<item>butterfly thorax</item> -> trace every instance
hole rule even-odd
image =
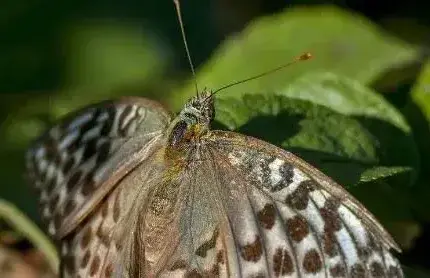
[[[200,137],[208,132],[210,127],[210,124],[214,117],[214,101],[210,91],[205,90],[200,94],[191,98],[185,105],[184,107],[178,115],[172,122],[168,130],[168,147],[173,151],[178,151],[187,147],[191,143],[199,140]]]

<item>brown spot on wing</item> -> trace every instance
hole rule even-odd
[[[249,244],[246,245],[241,248],[241,254],[244,260],[249,261],[257,262],[261,257],[262,255],[262,247],[260,238],[257,236],[255,241],[253,243]]]
[[[372,277],[385,277],[385,275],[383,267],[381,263],[375,261],[371,263],[370,268],[371,273]]]
[[[258,212],[257,217],[262,226],[267,229],[271,229],[273,226],[275,222],[276,211],[274,206],[272,205],[274,204],[266,204],[262,210]]]
[[[287,220],[286,225],[290,236],[294,241],[299,242],[305,238],[309,233],[309,227],[305,218],[299,215],[296,215],[296,216]]]
[[[205,242],[199,247],[197,249],[195,252],[195,254],[201,257],[206,257],[208,251],[213,248],[215,247],[217,238],[218,237],[219,231],[217,228],[215,228],[212,236],[209,240]]]
[[[219,250],[221,251],[218,251],[217,256],[217,263],[222,264],[226,263],[225,262],[224,255],[223,251]]]
[[[183,260],[178,260],[179,261],[175,261],[173,264],[169,269],[170,271],[174,271],[180,269],[186,269],[187,267],[187,263]]]
[[[215,263],[212,267],[209,274],[210,274],[209,277],[211,276],[214,277],[219,277],[219,267],[217,263]]]
[[[338,253],[336,238],[334,234],[326,230],[325,229],[323,236],[323,247],[324,251],[329,257],[333,257],[337,255]]]
[[[306,254],[303,260],[303,266],[304,270],[308,273],[315,273],[319,272],[322,268],[322,262],[320,256],[317,251],[316,249],[310,249]]]
[[[113,273],[113,267],[112,263],[110,263],[106,266],[105,271],[105,277],[112,277]]]
[[[365,278],[366,276],[366,272],[364,267],[360,264],[356,264],[351,267],[351,277],[354,278]]]
[[[306,209],[307,206],[309,201],[309,193],[313,191],[316,188],[313,180],[306,180],[302,181],[295,191],[287,196],[285,201],[287,205],[288,205],[292,208],[298,210],[302,210]]]
[[[294,267],[293,262],[291,257],[286,249],[277,248],[273,257],[273,269],[276,277],[292,274],[294,271]]]
[[[96,255],[93,260],[91,264],[90,269],[89,275],[92,276],[96,275],[99,270],[100,266],[100,257],[97,255]]]
[[[187,278],[203,278],[203,275],[196,270],[195,269],[190,271],[189,271],[185,273],[184,277]]]
[[[338,231],[342,228],[342,224],[340,216],[338,210],[340,203],[337,199],[332,198],[328,198],[325,202],[324,207],[320,209],[320,213],[324,221],[323,247],[325,253],[332,257],[336,256],[338,253],[336,239],[334,233]]]
[[[320,209],[320,213],[325,223],[325,228],[328,232],[333,233],[340,230],[342,227],[342,223],[338,212],[339,204],[336,200],[332,199],[327,199],[323,208]]]

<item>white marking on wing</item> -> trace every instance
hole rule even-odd
[[[45,182],[47,182],[53,178],[54,178],[55,172],[57,170],[56,166],[52,163],[48,165],[46,177]]]
[[[53,221],[50,221],[48,227],[48,233],[51,235],[55,235],[56,230],[54,225]]]
[[[121,129],[124,129],[131,120],[133,120],[133,118],[135,115],[136,110],[136,106],[132,105],[134,106],[131,106],[131,111],[128,113],[127,114],[125,118],[124,118],[122,123],[120,123],[121,125]]]
[[[45,219],[49,218],[51,216],[51,212],[48,205],[47,205],[45,206],[44,207],[42,213],[42,217]]]
[[[102,126],[100,125],[96,125],[98,126],[95,126],[83,134],[82,139],[83,142],[87,142],[98,137],[99,137]]]
[[[39,160],[43,157],[44,157],[46,152],[45,147],[40,146],[42,147],[37,148],[35,152],[35,156],[37,160]]]
[[[344,222],[352,233],[354,237],[361,247],[362,246],[366,246],[368,242],[368,240],[366,236],[366,231],[362,223],[349,209],[342,205],[341,205],[338,210],[339,213]]]
[[[325,222],[321,216],[320,211],[315,205],[312,201],[309,201],[307,206],[305,210],[301,211],[301,212],[305,217],[307,220],[316,231],[317,233],[322,234],[324,231]]]
[[[45,172],[48,165],[48,164],[47,160],[43,159],[40,159],[38,165],[37,165],[40,172]]]
[[[99,123],[103,123],[107,120],[109,119],[109,114],[106,112],[102,112],[104,113],[101,113],[98,117],[96,121]]]
[[[294,174],[292,178],[292,183],[285,187],[280,191],[275,194],[272,194],[276,200],[280,199],[285,200],[286,197],[294,192],[303,181],[308,180],[309,180],[309,177],[304,174],[303,172],[296,168],[293,169]]]
[[[66,134],[68,135],[62,139],[64,140],[61,140],[59,145],[58,147],[59,151],[62,151],[67,148],[79,137],[80,131],[81,130],[76,130],[74,131]]]
[[[92,119],[94,114],[94,109],[90,109],[90,110],[83,114],[78,116],[68,125],[67,129],[73,129],[78,128]]]
[[[120,125],[119,121],[120,115],[124,112],[125,106],[122,105],[117,107],[112,127],[108,135],[109,136],[116,135],[116,133],[120,130],[119,123]]]
[[[270,178],[273,185],[277,184],[282,180],[282,176],[280,174],[279,169],[284,163],[283,161],[277,158],[273,161],[273,162],[269,164],[270,174]]]
[[[357,251],[355,245],[352,240],[350,235],[344,226],[343,228],[335,233],[336,237],[345,257],[346,263],[348,267],[350,267],[355,264],[358,260],[358,256]]]
[[[315,203],[318,208],[320,208],[324,207],[326,199],[322,191],[323,190],[315,190],[309,193],[311,198]]]

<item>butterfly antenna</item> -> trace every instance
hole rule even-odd
[[[179,0],[173,0],[173,1],[175,5],[178,19],[184,44],[185,49],[190,66],[194,80],[196,92],[197,96],[199,93],[196,76],[194,68],[191,57],[186,38],[184,26],[182,19],[180,5]]]
[[[251,77],[238,81],[231,83],[220,88],[212,92],[207,98],[211,97],[218,92],[233,86],[253,80],[264,76],[280,70],[284,68],[292,65],[298,62],[308,60],[312,58],[312,54],[308,52],[306,52],[299,56],[298,56],[292,61],[270,70]]]

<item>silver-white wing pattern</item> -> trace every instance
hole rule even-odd
[[[58,239],[66,235],[76,227],[107,194],[118,179],[137,164],[146,155],[140,151],[156,136],[163,132],[170,120],[168,113],[160,105],[155,102],[141,98],[124,98],[119,100],[107,101],[87,107],[67,117],[57,125],[51,128],[33,144],[26,154],[26,163],[28,179],[32,183],[39,193],[42,220],[46,223],[48,233]],[[109,181],[109,185],[102,185],[105,181]]]

